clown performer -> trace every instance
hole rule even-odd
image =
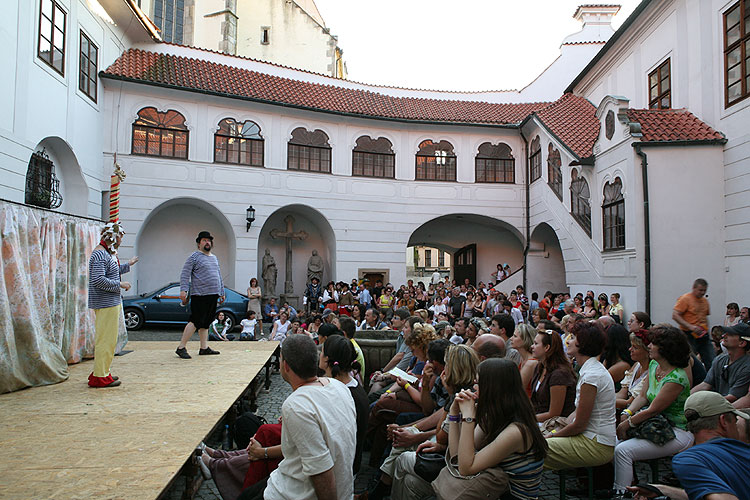
[[[120,264],[117,254],[117,250],[125,233],[120,222],[108,222],[101,231],[101,241],[94,249],[89,261],[88,307],[95,310],[95,347],[94,370],[89,377],[88,386],[96,388],[120,386],[121,382],[118,377],[111,375],[110,370],[116,347],[119,323],[122,313],[122,305],[120,289],[127,291],[131,288],[131,284],[121,280],[121,275],[130,271],[130,267],[138,261],[138,257],[134,257],[124,264]]]

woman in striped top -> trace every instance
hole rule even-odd
[[[457,468],[462,478],[452,477],[451,481],[465,481],[491,469],[495,469],[493,474],[473,483],[483,488],[487,488],[487,479],[494,478],[492,487],[492,498],[504,498],[510,492],[509,498],[524,500],[536,499],[541,481],[543,463],[547,447],[546,443],[538,427],[533,410],[521,382],[521,378],[516,364],[506,359],[490,358],[479,364],[478,394],[469,390],[464,390],[457,394],[449,412],[449,454],[452,461],[457,454]],[[438,489],[436,493],[439,499],[447,497]],[[441,484],[440,478],[432,485]],[[440,475],[446,474],[447,467]]]

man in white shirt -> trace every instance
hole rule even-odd
[[[441,275],[439,271],[434,271],[431,277],[431,284],[436,285],[440,283],[442,279]]]
[[[281,348],[281,375],[292,387],[293,392],[282,405],[282,422],[281,445],[284,458],[268,478],[266,483],[260,482],[244,491],[239,498],[245,500],[350,500],[353,496],[353,466],[356,443],[356,411],[350,390],[338,380],[316,376],[319,357],[317,347],[311,338],[305,335],[292,335],[286,339]]]
[[[517,308],[513,306],[510,300],[507,300],[502,303],[505,313],[510,315],[513,319],[516,326],[520,323],[524,323],[523,313]]]

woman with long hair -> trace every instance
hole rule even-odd
[[[530,398],[532,391],[531,381],[537,365],[539,361],[533,357],[531,351],[537,331],[531,326],[520,322],[516,328],[513,335],[510,339],[510,346],[518,351],[521,357],[519,368],[524,389]]]
[[[628,333],[623,325],[613,324],[606,332],[607,341],[604,351],[600,357],[600,361],[608,370],[614,381],[616,391],[620,390],[620,383],[623,379],[626,371],[632,367],[633,363],[629,352],[630,344],[630,338]]]
[[[624,310],[622,305],[620,302],[620,294],[615,292],[611,294],[610,298],[611,302],[611,306],[609,311],[609,315],[619,324],[623,324],[624,320]]]
[[[631,333],[635,333],[639,331],[646,330],[650,328],[652,323],[650,317],[646,312],[636,311],[631,314],[629,319],[627,322],[628,331]]]
[[[259,329],[262,335],[262,314],[263,310],[261,304],[262,292],[257,279],[254,277],[250,279],[247,291],[248,301],[247,311],[255,311],[257,314]]]
[[[355,476],[360,469],[364,440],[364,435],[367,428],[367,422],[369,411],[369,402],[364,388],[350,374],[357,357],[355,349],[351,341],[340,335],[331,335],[324,343],[320,353],[319,368],[325,371],[325,376],[339,381],[346,385],[350,391],[355,404],[357,425],[357,435],[355,457],[353,468]]]
[[[575,398],[576,376],[565,353],[560,335],[555,330],[546,330],[536,334],[531,353],[538,362],[531,381],[531,402],[536,415],[537,421],[541,422],[554,417],[568,417],[575,409]]]
[[[609,303],[607,295],[605,293],[601,293],[598,297],[598,302],[597,307],[599,316],[609,316],[610,314],[611,305]]]
[[[611,461],[616,443],[615,432],[615,404],[616,394],[611,376],[607,370],[598,360],[606,341],[604,333],[595,322],[578,321],[573,326],[567,348],[567,355],[574,358],[580,368],[576,391],[576,410],[568,417],[571,422],[548,438],[549,451],[545,463],[545,468],[554,470],[602,465]]]
[[[629,334],[631,343],[630,352],[631,358],[634,362],[631,369],[627,370],[621,384],[621,388],[617,395],[617,408],[627,408],[637,396],[641,393],[644,382],[648,375],[649,357],[650,334],[648,330],[643,329]]]
[[[269,336],[270,340],[278,341],[282,344],[286,336],[288,331],[291,324],[289,321],[288,314],[286,310],[282,310],[279,315],[279,318],[273,322],[273,327],[271,332]]]
[[[438,500],[447,498],[451,492],[441,490],[441,486],[457,481],[471,481],[472,477],[490,469],[500,468],[500,474],[492,474],[497,480],[492,492],[501,498],[508,491],[513,498],[524,499],[537,497],[542,475],[542,468],[547,446],[539,428],[529,400],[522,386],[521,379],[515,363],[504,359],[490,358],[480,364],[477,388],[476,392],[467,389],[458,393],[450,408],[449,417],[449,456],[452,464],[457,463],[458,472],[463,478],[454,477],[448,467],[442,470],[437,480],[433,482]]]
[[[474,313],[473,309],[476,303],[475,296],[474,292],[468,291],[466,294],[466,299],[463,303],[461,307],[461,317],[470,318],[474,317]]]
[[[598,317],[598,314],[593,297],[587,295],[584,299],[584,306],[582,312],[583,316],[588,319],[594,319]]]
[[[652,327],[649,350],[651,360],[648,366],[648,377],[644,382],[641,392],[622,413],[617,431],[617,435],[620,440],[615,449],[614,457],[615,473],[614,489],[618,493],[622,493],[633,482],[633,461],[659,458],[676,454],[691,446],[693,442],[693,435],[686,430],[686,418],[684,412],[684,402],[690,395],[691,386],[685,369],[689,366],[690,346],[683,332],[667,323]],[[665,442],[654,442],[649,438],[650,434],[639,435],[639,426],[661,415],[667,421],[660,425],[670,425],[675,437]],[[652,428],[656,428],[663,434],[663,430],[652,423]],[[630,437],[634,432],[636,437]]]
[[[358,330],[362,329],[363,324],[365,320],[365,314],[367,306],[360,303],[355,303],[352,309],[351,317],[355,320],[356,328]]]

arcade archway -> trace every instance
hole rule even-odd
[[[176,198],[159,205],[146,218],[136,239],[136,252],[141,260],[134,269],[137,273],[136,286],[138,293],[147,292],[167,283],[179,281],[180,273],[186,258],[197,249],[195,239],[198,233],[203,230],[209,231],[215,239],[213,251],[219,261],[225,286],[234,288],[236,243],[233,229],[224,215],[212,205],[202,200],[191,198]]]
[[[545,223],[539,223],[531,234],[529,252],[527,256],[527,286],[529,293],[535,291],[539,293],[540,297],[548,290],[556,293],[568,291],[564,259],[559,240],[553,228]]]

